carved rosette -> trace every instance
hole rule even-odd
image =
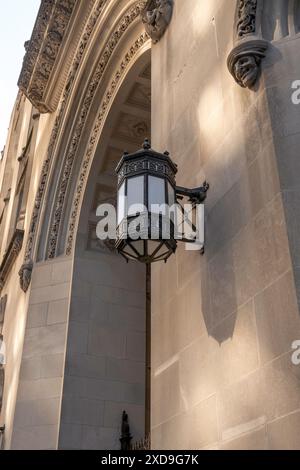
[[[148,0],[144,9],[141,15],[146,31],[154,43],[157,43],[161,39],[169,25],[171,21],[173,12],[174,2],[173,0]]]
[[[235,25],[234,29],[235,41],[235,46],[229,55],[227,62],[228,68],[237,83],[242,87],[252,89],[255,85],[259,77],[262,59],[264,58],[268,47],[268,42],[261,37],[260,28],[259,16],[262,12],[259,8],[259,0],[238,0],[237,5]]]

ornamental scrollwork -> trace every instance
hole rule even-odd
[[[142,13],[142,20],[144,24],[146,31],[151,38],[154,43],[156,43],[161,39],[170,23],[172,18],[174,4],[173,0],[149,0],[146,5]]]
[[[46,113],[54,111],[45,98],[47,87],[54,68],[56,59],[62,46],[63,40],[72,16],[76,6],[76,0],[60,0],[56,2],[53,0],[42,0],[37,21],[30,41],[26,43],[26,53],[18,83],[19,88],[41,113]]]
[[[102,12],[107,0],[99,0],[97,5],[93,13],[88,22],[73,62],[57,117],[55,121],[47,151],[47,155],[42,168],[40,179],[30,223],[29,232],[25,252],[23,264],[19,272],[20,280],[20,285],[23,291],[27,291],[31,280],[32,267],[31,267],[36,236],[40,213],[51,164],[54,153],[55,144],[57,140],[60,128],[67,104],[78,69],[83,57],[86,48],[93,31]],[[54,0],[48,0],[49,5]],[[45,18],[43,24],[48,20]]]
[[[54,213],[52,217],[50,234],[48,243],[47,254],[48,258],[55,258],[58,237],[60,225],[63,213],[66,191],[73,169],[73,165],[80,140],[88,115],[95,94],[99,83],[104,74],[107,65],[117,45],[129,27],[135,19],[139,17],[144,6],[144,2],[137,2],[137,3],[128,10],[119,23],[116,29],[108,41],[106,45],[89,84],[79,113],[79,117],[74,127],[74,131],[67,151],[61,181],[59,182],[58,193],[56,200]]]
[[[249,34],[255,34],[256,30],[256,22],[257,4],[257,0],[241,0],[238,5],[237,20],[236,28],[238,37],[241,38]]]

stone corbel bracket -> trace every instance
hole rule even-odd
[[[161,39],[168,27],[171,21],[173,13],[174,4],[174,0],[148,0],[143,11],[141,15],[146,31],[154,43],[157,43]]]
[[[262,38],[261,31],[262,0],[238,0],[237,4],[234,28],[234,48],[229,54],[227,62],[228,68],[237,83],[242,87],[252,89],[256,83],[259,77],[262,59],[265,57],[268,46],[268,42]]]

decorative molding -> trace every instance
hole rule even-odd
[[[252,89],[255,85],[259,77],[261,66],[261,60],[265,57],[268,46],[268,42],[260,37],[258,15],[262,13],[258,6],[258,0],[238,0],[237,5],[234,31],[235,39],[235,46],[228,56],[227,64],[230,72],[237,84],[244,88]]]
[[[7,301],[7,295],[6,295],[2,297],[1,296],[0,303],[0,327],[4,322],[5,313]],[[1,327],[0,329],[0,334],[1,332]]]
[[[6,252],[0,267],[0,293],[3,288],[12,267],[15,261],[21,250],[23,242],[24,234],[23,230],[16,229]]]
[[[23,91],[27,90],[33,74],[34,67],[39,55],[50,18],[55,4],[55,0],[43,0],[41,4],[30,41],[26,41],[24,45],[26,51],[21,72],[18,83],[19,88]]]
[[[67,239],[66,246],[66,255],[71,255],[75,235],[76,223],[83,190],[91,158],[94,155],[95,147],[97,143],[97,138],[99,134],[111,100],[114,96],[115,91],[119,82],[131,61],[139,50],[149,39],[149,35],[145,32],[137,39],[121,63],[117,71],[106,92],[100,108],[100,112],[97,117],[96,123],[92,132],[90,138],[86,154],[82,164],[80,174],[78,178],[78,183],[74,200],[73,201]]]
[[[242,38],[247,35],[256,33],[256,26],[257,4],[257,0],[239,0],[237,10],[236,33],[238,38]]]
[[[233,49],[229,55],[228,60],[228,68],[237,83],[242,87],[251,89],[255,84],[259,76],[261,61],[265,57],[268,46],[267,41],[260,39],[254,39],[241,44],[240,44]]]
[[[51,164],[53,158],[55,145],[57,140],[67,105],[74,81],[88,43],[98,19],[102,12],[107,0],[99,0],[97,5],[94,10],[89,19],[75,56],[67,82],[62,100],[57,117],[56,117],[47,151],[47,155],[42,167],[40,179],[30,223],[23,264],[23,266],[31,265],[30,264],[34,258],[34,248],[38,224],[40,217],[40,213],[45,191]],[[30,284],[29,269],[26,274],[26,276]],[[20,278],[21,287],[24,281]],[[21,277],[24,275],[20,269]]]
[[[37,19],[30,42],[26,46],[27,50],[18,84],[19,88],[38,110],[42,113],[53,112],[53,107],[46,98],[46,92],[48,88],[51,75],[53,71],[73,12],[78,0],[42,0]]]
[[[93,76],[88,86],[74,131],[70,141],[69,147],[67,148],[65,161],[57,197],[53,216],[51,222],[51,226],[47,252],[48,259],[56,257],[56,248],[60,224],[62,216],[66,192],[71,175],[76,154],[80,140],[94,96],[97,90],[98,85],[106,69],[107,64],[120,40],[134,20],[139,17],[145,5],[145,1],[139,1],[124,14],[116,29],[111,35],[107,43],[101,56]],[[135,52],[135,48],[133,45],[133,56]],[[147,37],[149,36],[145,33]]]
[[[67,106],[80,65],[83,59],[84,53],[101,14],[108,0],[99,0],[88,20],[86,27],[77,50],[65,88],[58,113],[55,121],[47,151],[47,155],[42,168],[39,184],[36,196],[30,223],[23,265],[26,269],[20,270],[21,279],[26,273],[26,281],[25,285],[22,279],[19,280],[24,286],[28,283],[27,290],[29,285],[31,270],[26,267],[30,267],[33,259],[38,226],[47,183],[52,162],[55,152],[55,148]],[[137,2],[136,6],[138,16],[145,5],[145,0]],[[114,89],[114,79],[111,84],[110,89]],[[145,40],[150,39],[146,33],[144,36]],[[69,231],[69,238],[72,231]],[[122,74],[122,70],[120,70],[119,74]],[[108,90],[106,95],[110,94]],[[105,103],[102,104],[105,108]],[[71,253],[71,248],[68,252]],[[145,41],[140,44],[143,45]]]
[[[143,24],[144,24],[146,31],[154,43],[157,43],[161,39],[168,27],[171,21],[173,13],[174,4],[174,0],[148,0],[146,5],[141,14]]]

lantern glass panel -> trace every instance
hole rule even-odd
[[[118,226],[124,218],[125,216],[125,181],[121,186],[118,192]]]
[[[155,255],[155,259],[161,258],[165,258],[169,253],[169,251],[165,245],[163,245],[160,249]]]
[[[144,206],[144,176],[139,176],[137,177],[133,177],[128,179],[127,184],[127,199],[128,215],[133,216],[140,212],[143,212]]]
[[[150,212],[156,213],[160,213],[165,214],[165,209],[159,211],[159,207],[155,208],[151,206],[156,205],[160,206],[165,204],[166,203],[165,196],[165,180],[162,178],[155,177],[153,176],[149,176],[148,187],[148,208]]]
[[[138,240],[136,241],[132,241],[131,244],[138,253],[140,256],[144,256],[145,252],[144,247],[144,240]]]
[[[124,254],[133,258],[137,258],[137,254],[136,253],[132,248],[130,245],[127,245],[125,249],[124,250]]]
[[[149,240],[147,243],[148,249],[148,255],[150,256],[154,255],[153,254],[158,248],[161,244],[161,241],[154,241]]]

